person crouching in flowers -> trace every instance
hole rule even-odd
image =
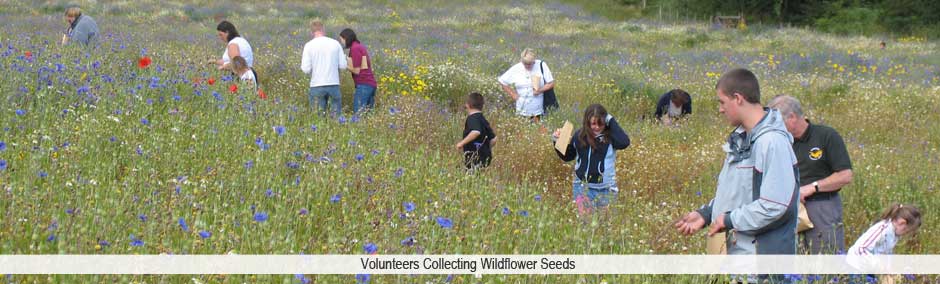
[[[854,267],[860,269],[868,269],[879,268],[873,260],[875,260],[866,256],[883,255],[888,255],[893,254],[893,250],[897,243],[899,238],[903,236],[908,236],[916,232],[919,228],[921,224],[921,214],[917,207],[909,205],[904,205],[895,203],[884,211],[880,219],[861,236],[847,252],[847,262]],[[894,277],[892,275],[880,283],[894,283]]]
[[[465,160],[464,163],[467,169],[473,169],[485,167],[489,165],[492,158],[491,148],[496,144],[496,135],[489,123],[483,115],[482,110],[484,103],[484,97],[480,94],[475,92],[468,95],[465,107],[468,113],[463,134],[464,138],[455,145],[456,149],[463,152]]]
[[[573,198],[581,213],[589,212],[595,207],[605,207],[615,198],[618,191],[615,169],[616,157],[616,150],[626,149],[630,144],[630,140],[627,134],[601,104],[592,104],[585,110],[583,121],[583,127],[575,132],[564,154],[556,149],[556,153],[564,162],[576,160],[573,187]],[[557,140],[561,134],[561,130],[557,129],[552,136],[552,140]]]
[[[258,88],[257,81],[257,77],[256,73],[252,68],[248,66],[246,61],[242,56],[237,56],[232,59],[232,65],[234,73],[241,81],[246,83],[254,89]]]

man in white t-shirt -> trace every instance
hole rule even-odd
[[[517,114],[529,118],[534,122],[539,122],[540,118],[543,113],[543,105],[544,99],[542,95],[545,91],[551,90],[554,86],[554,79],[551,72],[546,65],[539,60],[535,60],[536,54],[532,49],[527,48],[522,52],[520,62],[514,65],[498,78],[502,88],[515,102]]]
[[[309,97],[309,102],[312,108],[322,113],[326,112],[328,99],[332,110],[331,115],[339,115],[342,109],[341,102],[339,70],[348,68],[342,46],[338,41],[325,36],[323,24],[319,19],[314,19],[310,24],[314,38],[305,44],[302,55],[301,69],[307,74],[311,74]]]

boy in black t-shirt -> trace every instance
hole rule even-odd
[[[484,100],[481,94],[475,92],[468,95],[465,107],[468,113],[463,134],[464,138],[454,146],[455,148],[463,152],[465,159],[464,164],[469,169],[484,167],[488,166],[492,158],[491,148],[496,144],[496,136],[490,125],[481,112],[484,104]]]

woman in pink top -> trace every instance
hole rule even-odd
[[[353,107],[354,112],[358,112],[364,108],[374,108],[374,97],[376,92],[377,84],[372,70],[373,64],[365,46],[360,43],[354,31],[346,27],[340,34],[340,42],[345,48],[349,49],[349,54],[347,60],[348,69],[351,73],[355,85],[355,89]]]

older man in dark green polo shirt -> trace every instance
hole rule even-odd
[[[800,174],[800,194],[814,228],[802,232],[803,236],[803,247],[809,254],[833,254],[845,252],[842,202],[839,193],[841,189],[852,181],[853,175],[851,161],[842,138],[832,127],[811,123],[804,116],[801,104],[796,98],[789,96],[777,96],[768,103],[768,107],[775,108],[782,113],[787,130],[794,136],[793,149],[797,157]]]

